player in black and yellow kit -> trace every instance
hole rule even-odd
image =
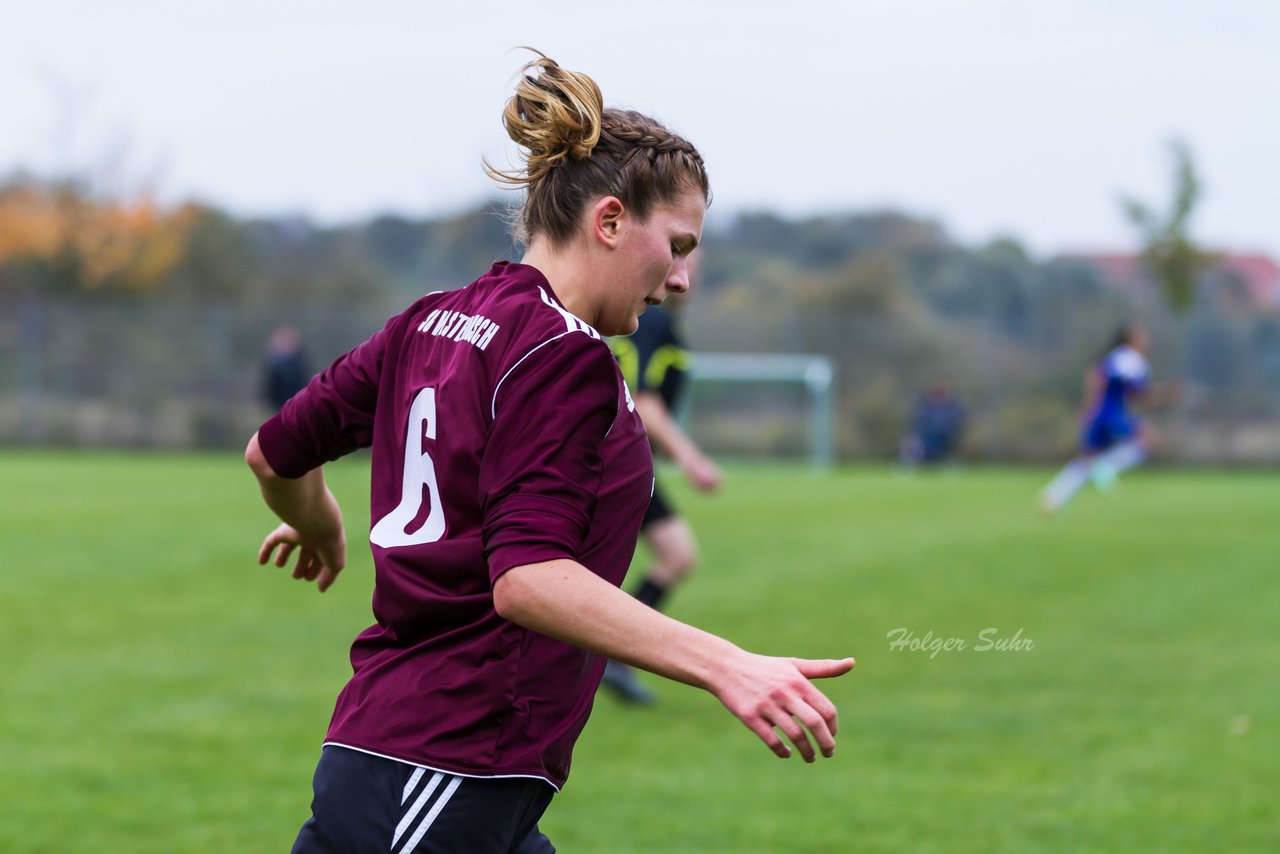
[[[695,489],[708,492],[718,489],[722,477],[719,468],[682,429],[674,416],[691,368],[691,356],[683,344],[678,318],[668,307],[677,301],[669,298],[665,306],[649,308],[639,319],[638,330],[629,337],[610,338],[610,343],[628,385],[653,447],[675,462]],[[632,595],[652,608],[660,608],[668,593],[690,573],[697,559],[697,544],[690,524],[678,514],[664,492],[660,480],[655,480],[654,491],[640,530],[653,559]],[[617,662],[609,662],[602,683],[624,701],[646,706],[656,700],[651,690],[641,683],[632,669]],[[690,260],[691,269],[696,265],[697,253]]]

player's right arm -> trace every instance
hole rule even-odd
[[[256,432],[246,447],[246,462],[256,477],[265,503],[283,522],[266,536],[259,550],[258,562],[265,565],[275,552],[275,565],[283,568],[294,550],[298,548],[298,557],[291,577],[316,582],[319,592],[327,590],[345,565],[345,535],[341,510],[325,482],[322,468],[315,468],[298,478],[285,478],[276,473],[262,451]]]
[[[345,535],[340,507],[324,481],[322,464],[371,443],[380,376],[389,335],[401,319],[412,312],[414,308],[392,320],[367,341],[340,357],[314,378],[255,433],[246,447],[245,460],[257,479],[264,501],[282,522],[265,537],[257,553],[260,565],[274,557],[275,566],[283,567],[296,549],[298,553],[292,577],[316,582],[318,591],[325,592],[345,565]]]
[[[651,391],[639,391],[634,397],[636,408],[644,423],[646,432],[659,448],[679,466],[691,484],[700,491],[713,491],[719,487],[722,477],[718,467],[682,429],[658,393]]]

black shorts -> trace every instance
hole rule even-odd
[[[641,531],[652,524],[677,516],[677,514],[672,504],[668,502],[659,484],[655,478],[652,496],[642,521]]]
[[[295,854],[360,854],[364,852],[383,854],[453,854],[457,852],[493,854],[554,854],[554,848],[536,827],[555,791],[545,780],[529,778],[474,778],[440,772],[339,746],[325,745],[313,779],[312,815],[302,827],[292,849]]]

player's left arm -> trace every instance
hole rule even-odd
[[[1143,409],[1150,410],[1167,408],[1176,404],[1187,395],[1187,389],[1181,381],[1175,380],[1168,380],[1156,383],[1152,383],[1144,387],[1138,397]]]
[[[774,729],[779,728],[809,762],[816,756],[810,734],[825,756],[834,751],[835,707],[808,680],[845,673],[853,661],[811,661],[752,655],[722,639],[672,619],[634,599],[575,560],[587,535],[604,471],[599,449],[622,410],[617,371],[607,351],[585,336],[569,335],[544,344],[523,358],[493,402],[494,419],[480,473],[485,518],[484,533],[495,609],[502,617],[531,630],[711,691],[781,757],[792,753]]]
[[[792,755],[788,740],[807,762],[834,755],[838,721],[836,706],[811,681],[843,675],[855,665],[853,659],[805,659],[760,655],[746,651],[718,636],[670,618],[608,583],[574,560],[560,559],[510,568],[496,580],[493,590],[495,608],[502,617],[529,629],[677,681],[707,690],[782,759]]]

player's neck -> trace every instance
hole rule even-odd
[[[589,259],[578,249],[573,246],[562,248],[553,247],[549,241],[538,239],[529,246],[520,263],[536,268],[549,282],[556,297],[570,313],[594,326],[597,321],[593,288],[599,277],[593,273]]]

